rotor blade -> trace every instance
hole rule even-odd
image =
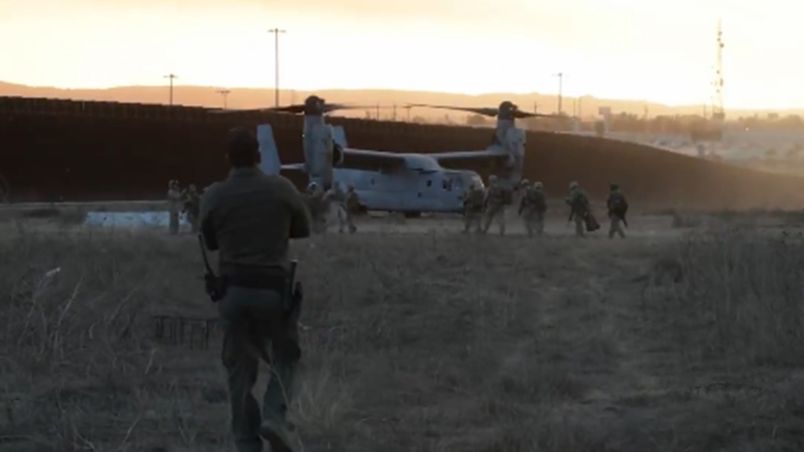
[[[234,109],[226,108],[228,109],[217,108],[212,109],[208,109],[207,112],[215,114],[225,114],[244,113],[248,113],[265,112],[270,110],[264,108],[248,109]]]
[[[280,107],[273,107],[264,109],[267,111],[281,112],[292,113],[303,113],[305,109],[305,104],[296,104]]]
[[[525,112],[517,110],[514,112],[514,116],[517,118],[543,117],[550,118],[558,118],[561,116],[557,115],[545,114]]]
[[[304,104],[294,104],[289,106],[248,109],[214,109],[209,111],[213,113],[231,113],[254,112],[275,112],[297,114],[304,113],[306,108]],[[358,105],[336,104],[324,104],[323,111],[326,113],[337,110],[374,109],[378,108],[377,105]],[[386,106],[379,106],[381,108],[391,108]]]
[[[410,107],[420,107],[441,109],[445,109],[470,112],[482,115],[494,117],[498,114],[498,108],[476,108],[468,107],[446,106],[439,105],[419,104],[409,104]]]
[[[338,110],[366,109],[375,109],[378,107],[375,105],[357,105],[335,104],[324,104],[324,112],[328,112]],[[380,108],[386,108],[385,106]]]
[[[304,106],[294,105],[283,107],[267,107],[263,108],[241,109],[222,109],[218,108],[214,109],[210,109],[207,111],[211,113],[222,114],[245,113],[275,112],[300,113],[304,111]]]
[[[305,112],[306,106],[303,104],[297,104],[281,107],[275,107],[263,109],[266,111],[281,112],[298,114]],[[334,104],[325,104],[323,106],[323,112],[325,113],[337,110],[363,109],[370,108],[376,108],[376,106],[363,106],[340,104],[332,103]]]

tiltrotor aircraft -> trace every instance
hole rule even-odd
[[[365,209],[370,210],[398,212],[414,215],[424,212],[463,212],[462,200],[464,193],[473,184],[483,187],[482,178],[474,171],[458,168],[463,164],[495,164],[501,168],[500,180],[513,186],[521,180],[524,157],[525,133],[514,126],[514,118],[537,116],[531,113],[520,112],[512,102],[503,102],[498,109],[470,109],[457,107],[418,105],[413,106],[436,108],[451,108],[499,117],[492,144],[486,150],[446,152],[428,154],[388,152],[349,148],[343,127],[326,124],[324,114],[338,109],[363,108],[337,104],[326,104],[324,100],[316,96],[309,96],[304,104],[262,109],[268,111],[304,114],[303,145],[304,162],[283,164],[279,160],[278,153],[270,124],[261,124],[256,128],[262,156],[262,170],[270,174],[299,172],[307,175],[308,181],[328,188],[337,183],[343,189],[352,184]]]

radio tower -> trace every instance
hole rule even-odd
[[[724,81],[722,59],[723,49],[725,45],[723,41],[721,21],[718,21],[717,36],[717,44],[715,78],[713,82],[714,91],[713,95],[712,118],[717,121],[722,121],[725,116],[723,104],[723,91]]]

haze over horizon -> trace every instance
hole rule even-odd
[[[96,0],[0,0],[0,50],[11,63],[0,70],[0,80],[28,85],[67,88],[104,88],[120,86],[164,86],[166,73],[178,74],[177,84],[245,88],[272,88],[274,84],[274,44],[267,29],[277,26],[288,31],[280,37],[280,87],[290,90],[377,89],[469,94],[494,93],[557,93],[557,72],[563,72],[565,96],[591,95],[600,98],[648,101],[673,106],[710,103],[715,57],[715,30],[719,18],[724,22],[725,109],[792,109],[804,107],[804,90],[798,88],[804,76],[804,63],[795,57],[804,35],[796,23],[804,8],[792,0],[756,2],[679,0],[674,2],[623,0],[569,0],[562,3],[526,0],[477,0],[470,5],[461,2],[432,0],[383,1],[359,0],[310,0],[294,5],[277,0],[160,0],[121,0],[109,3]]]

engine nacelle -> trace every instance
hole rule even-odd
[[[344,160],[344,156],[343,147],[339,144],[337,142],[333,142],[332,161],[334,166],[339,166],[343,164]]]

